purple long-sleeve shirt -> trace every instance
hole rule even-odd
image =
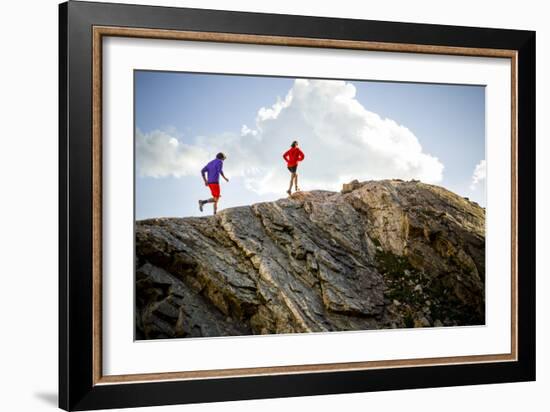
[[[221,159],[216,158],[208,163],[201,171],[203,178],[205,178],[205,172],[208,176],[207,183],[219,183],[219,177],[222,172],[223,162]]]

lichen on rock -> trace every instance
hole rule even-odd
[[[216,217],[147,219],[136,223],[136,334],[139,339],[337,331],[408,327],[449,326],[483,324],[485,320],[485,212],[483,208],[443,188],[414,181],[385,180],[346,183],[341,193],[322,191],[299,192],[286,199],[223,210]]]

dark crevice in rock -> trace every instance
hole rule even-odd
[[[136,223],[136,337],[140,339],[282,333],[477,324],[484,324],[485,250],[485,211],[476,204],[437,186],[394,180],[346,184],[342,193],[321,191],[299,192],[289,198],[221,211],[217,217],[169,219],[150,219]]]

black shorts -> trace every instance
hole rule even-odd
[[[291,167],[287,167],[290,172],[292,173],[296,173],[297,169],[297,165]]]

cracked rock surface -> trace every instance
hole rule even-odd
[[[346,183],[341,192],[314,191],[296,193],[286,199],[223,210],[217,216],[150,219],[136,222],[136,334],[138,339],[339,331],[391,328],[474,325],[483,324],[485,317],[485,209],[443,188],[414,181],[386,180]]]

